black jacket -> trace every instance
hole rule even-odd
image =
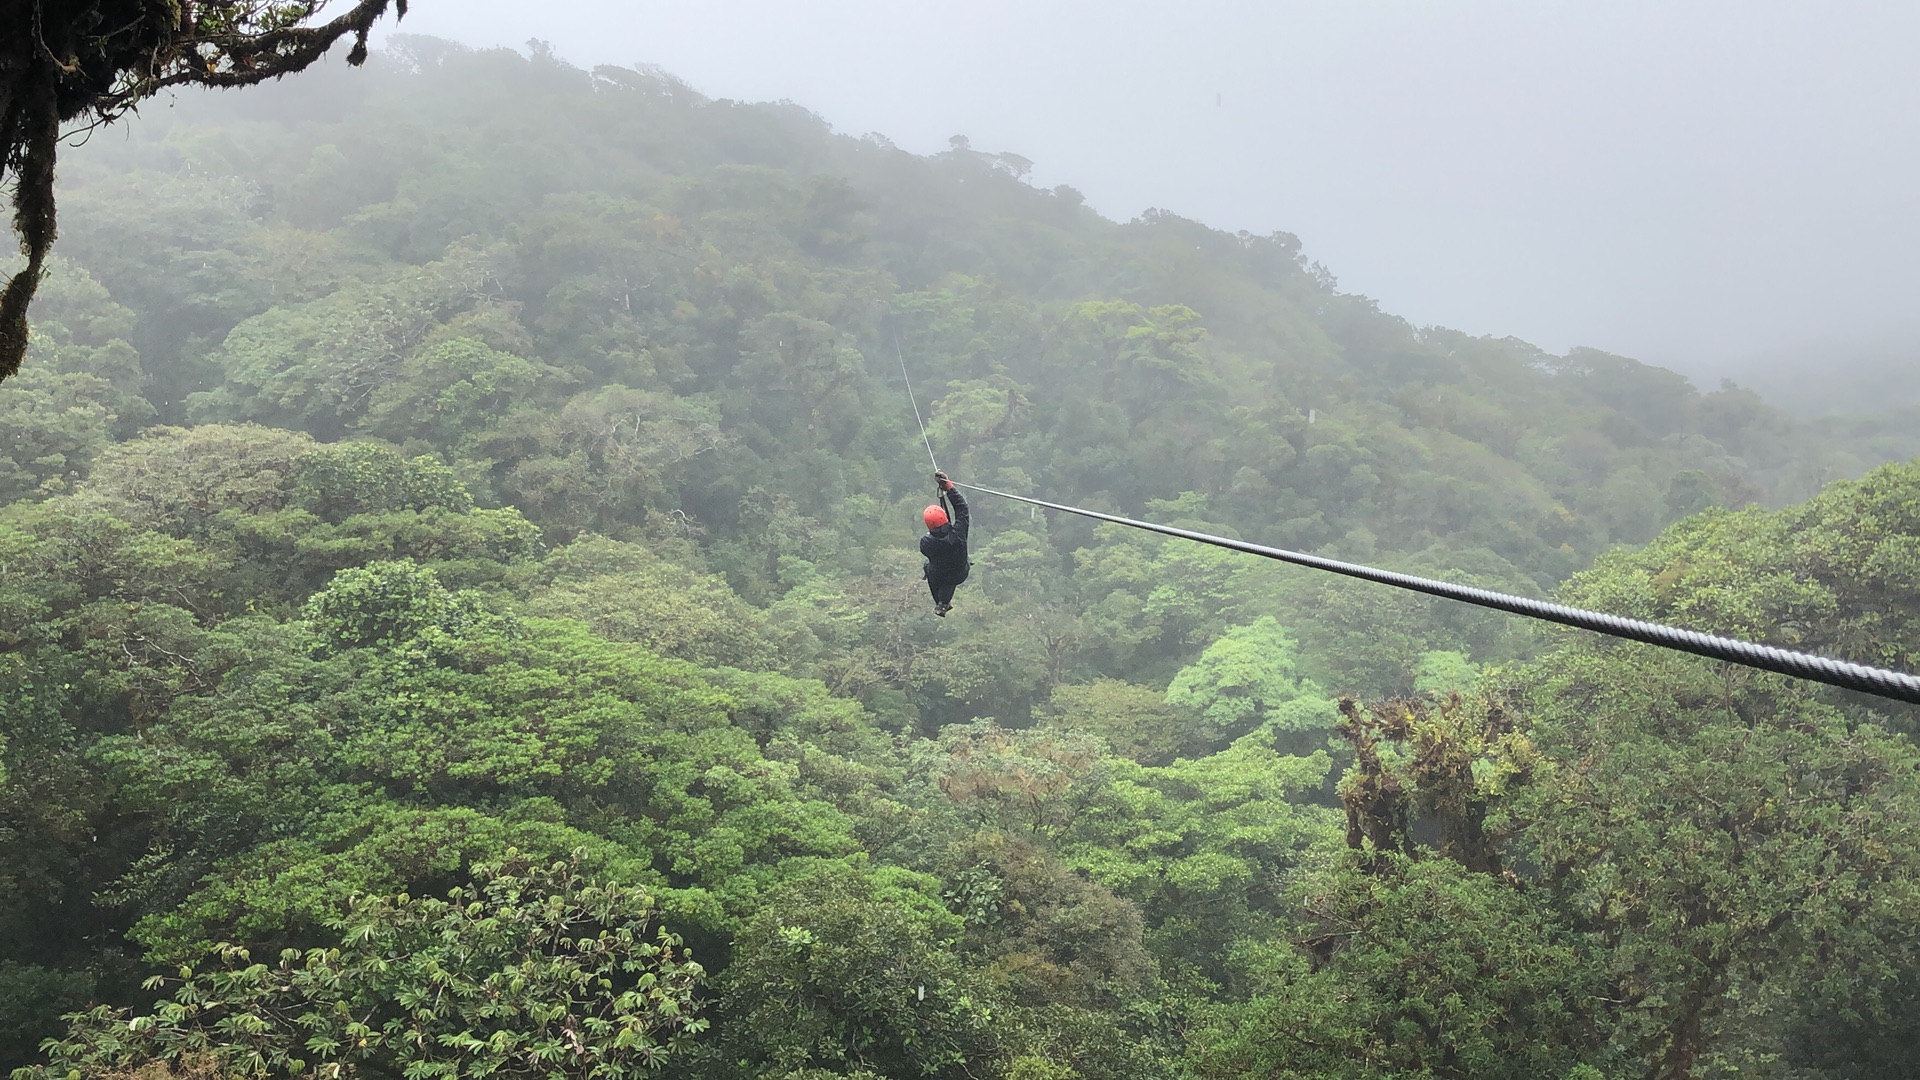
[[[920,539],[920,550],[927,560],[924,572],[929,581],[963,581],[968,573],[969,561],[967,547],[969,523],[969,510],[965,500],[958,490],[951,490],[946,494],[952,508],[952,517],[948,524],[933,529]]]

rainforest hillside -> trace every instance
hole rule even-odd
[[[901,376],[911,375],[942,468],[987,486],[1912,670],[1920,643],[1920,465],[1910,426],[1838,417],[1810,427],[1731,384],[1709,392],[1632,359],[1414,327],[1339,287],[1290,235],[1229,235],[1161,210],[1110,222],[1068,188],[1035,189],[1023,157],[955,145],[931,158],[836,132],[800,107],[708,100],[670,76],[403,38],[363,69],[151,107],[63,158],[59,258],[41,289],[29,363],[0,394],[0,1058],[28,1074],[482,1076],[1087,1078],[1908,1076],[1916,1064],[1920,769],[1905,708],[1290,569],[977,496],[970,579],[946,620],[933,617],[915,544],[932,471]]]

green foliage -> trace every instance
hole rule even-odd
[[[778,657],[765,629],[765,615],[741,601],[723,579],[668,560],[646,547],[593,537],[583,537],[549,555],[544,566],[552,582],[531,596],[531,610],[543,615],[580,619],[608,639],[640,643],[658,653],[712,665],[759,669],[775,665]]]
[[[93,376],[33,370],[0,386],[0,446],[6,447],[6,456],[0,459],[0,499],[10,502],[24,497],[59,492],[87,473],[97,456],[109,446],[111,430],[118,420],[111,385]]]
[[[1113,679],[1100,679],[1085,685],[1064,685],[1055,688],[1042,718],[1045,725],[1092,734],[1105,742],[1117,754],[1146,765],[1164,765],[1181,756],[1190,756],[1200,751],[1218,735],[1204,719],[1185,707],[1169,704],[1165,693]]]
[[[456,376],[479,373],[483,384],[499,379],[530,384],[537,371],[505,368],[489,357],[447,353],[443,347],[402,363],[401,358],[443,318],[468,309],[483,291],[491,271],[489,254],[470,245],[458,245],[426,267],[400,269],[381,281],[349,287],[309,303],[271,308],[232,327],[215,358],[227,375],[220,387],[195,395],[189,405],[198,420],[250,420],[286,427],[304,427],[327,440],[361,424],[370,407],[380,406],[377,423],[392,423],[412,405],[413,419],[432,421],[437,409],[417,399],[430,392],[433,369],[453,364]],[[459,379],[451,379],[446,407],[458,409]]]
[[[1022,1004],[1041,1008],[1051,1004],[1104,1009],[1150,999],[1157,988],[1155,963],[1145,947],[1140,910],[1107,889],[1074,873],[1047,849],[1018,834],[984,832],[957,846],[951,857],[961,869],[950,874],[949,905],[959,909],[969,928],[963,944],[991,960],[990,974]]]
[[[1323,808],[1301,805],[1303,795],[1322,786],[1332,764],[1324,750],[1303,758],[1277,753],[1270,731],[1250,732],[1221,753],[1154,769],[1116,762],[1111,781],[1076,819],[1061,846],[1069,862],[1143,909],[1153,946],[1164,967],[1218,979],[1225,949],[1276,913],[1269,881],[1293,867],[1308,848],[1328,835],[1332,815]]]
[[[282,509],[291,501],[293,484],[315,444],[308,435],[251,425],[209,425],[191,428],[154,427],[104,453],[90,478],[87,495],[104,509],[177,536],[204,535],[223,511],[257,516]]]
[[[1538,713],[1533,736],[1544,753],[1563,763],[1553,784],[1529,793],[1519,809],[1531,819],[1521,847],[1554,882],[1564,904],[1612,942],[1607,962],[1614,995],[1624,1001],[1616,1037],[1654,1068],[1678,1076],[1723,1051],[1736,1031],[1783,1004],[1748,988],[1791,977],[1801,985],[1803,1006],[1834,996],[1868,999],[1913,959],[1912,822],[1920,821],[1920,760],[1909,740],[1848,719],[1803,691],[1767,677],[1728,677],[1690,661],[1631,650],[1603,659],[1581,650],[1545,662],[1530,696]]]
[[[643,877],[688,930],[722,927],[782,872],[782,860],[847,855],[857,847],[840,812],[797,791],[793,767],[762,756],[749,730],[729,724],[729,713],[747,717],[779,687],[743,687],[739,698],[704,681],[693,669],[592,637],[575,624],[493,617],[471,594],[451,594],[424,568],[400,562],[347,571],[310,603],[306,631],[280,635],[279,655],[259,655],[205,698],[181,703],[170,719],[135,738],[107,739],[98,752],[135,807],[164,816],[181,849],[157,843],[141,876],[126,883],[149,913],[136,932],[156,952],[175,956],[223,936],[263,940],[297,940],[344,891],[416,888],[515,846],[548,857],[583,845],[606,864]],[[795,736],[807,730],[798,715],[783,719]]]
[[[140,394],[142,378],[138,355],[126,338],[131,335],[132,312],[112,301],[105,289],[85,271],[62,259],[52,261],[38,294],[30,358],[23,375],[15,375],[0,392],[0,499],[5,502],[67,490],[85,475],[114,438],[151,417],[154,410]]]
[[[1207,1077],[1342,1078],[1369,1080],[1575,1077],[1580,1066],[1606,1060],[1602,1034],[1590,1017],[1604,984],[1599,968],[1539,898],[1449,861],[1413,861],[1397,856],[1364,870],[1355,859],[1340,860],[1314,874],[1300,889],[1299,904],[1308,922],[1300,928],[1300,950],[1266,949],[1250,958],[1255,992],[1247,1003],[1222,1008],[1201,1039],[1200,1074]]]
[[[938,772],[938,786],[948,797],[997,826],[1035,832],[1057,833],[1067,828],[1106,782],[1107,764],[1099,742],[1086,734],[1055,729],[1007,730],[988,720],[971,725],[949,727],[940,734],[939,748],[945,755]]]
[[[716,1017],[717,1057],[711,1075],[733,1075],[759,1076],[812,1068],[862,1070],[897,1078],[963,1077],[993,1056],[995,1019],[1000,1006],[990,986],[954,950],[959,924],[919,882],[900,875],[831,873],[802,879],[774,893],[739,932],[729,968],[717,981],[726,1003]]]
[[[1354,762],[1338,788],[1347,817],[1348,848],[1383,858],[1399,855],[1416,857],[1431,849],[1475,872],[1503,874],[1504,853],[1513,823],[1505,814],[1508,801],[1535,781],[1543,763],[1538,748],[1497,703],[1450,696],[1431,708],[1421,700],[1388,702],[1374,709],[1363,709],[1350,699],[1341,700],[1341,733],[1353,750]],[[1424,823],[1438,836],[1436,845],[1415,840],[1416,826]]]
[[[1343,691],[1370,697],[1394,696],[1412,688],[1415,664],[1427,650],[1431,603],[1410,594],[1373,584],[1340,579],[1323,584],[1304,636],[1306,652],[1319,658],[1329,684]]]
[[[1296,646],[1275,618],[1268,616],[1232,631],[1208,647],[1195,663],[1178,672],[1165,695],[1168,705],[1193,709],[1213,727],[1220,742],[1230,741],[1263,724],[1278,732],[1330,731],[1330,710],[1313,707],[1313,700],[1324,696],[1298,672],[1295,659]]]
[[[27,1061],[39,1050],[37,1034],[57,1029],[63,1015],[85,1007],[95,994],[95,980],[84,972],[56,970],[41,966],[8,961],[0,964],[0,1033],[0,1060]]]
[[[347,61],[356,67],[367,60],[367,34],[393,0],[363,0],[348,11],[317,22],[318,8],[294,4],[248,4],[216,1],[166,19],[115,24],[90,10],[36,16],[32,43],[6,43],[0,97],[10,103],[0,134],[0,157],[12,172],[13,229],[27,262],[0,292],[0,380],[17,373],[28,344],[27,310],[39,283],[56,233],[54,173],[62,129],[71,121],[99,126],[120,118],[161,89],[177,85],[246,86],[306,69],[349,33],[355,39]]]
[[[1479,671],[1464,652],[1436,650],[1423,654],[1415,668],[1413,689],[1418,693],[1437,695],[1468,692],[1472,690],[1479,676]]]
[[[450,469],[428,455],[408,460],[388,449],[370,443],[350,443],[316,450],[302,459],[294,490],[298,503],[327,523],[336,524],[351,516],[385,511],[468,510],[473,506],[472,497]]]
[[[71,1032],[47,1046],[48,1064],[15,1072],[21,1080],[137,1068],[154,1061],[182,1067],[208,1056],[224,1071],[241,1075],[571,1076],[616,1078],[642,1076],[658,1068],[685,1038],[703,1031],[695,994],[703,973],[665,929],[653,930],[654,903],[644,890],[585,879],[578,865],[509,865],[476,867],[473,886],[452,888],[446,897],[362,896],[329,924],[340,935],[338,947],[283,951],[276,964],[256,962],[244,947],[222,946],[214,971],[182,969],[178,981],[157,977],[149,987],[174,986],[171,996],[149,1012],[130,1014],[104,1006],[73,1015]]]
[[[409,562],[379,563],[340,572],[328,586],[308,601],[303,612],[308,624],[324,643],[335,648],[378,647],[395,648],[418,643],[432,649],[438,638],[457,638],[486,614],[473,595],[457,596],[444,588],[432,571]]]
[[[402,364],[393,382],[379,386],[371,394],[366,426],[374,433],[397,442],[422,437],[437,445],[456,446],[468,443],[489,426],[489,422],[557,372],[550,367],[493,349],[475,338],[458,337],[420,348]]]
[[[697,458],[717,448],[722,442],[710,403],[616,386],[579,393],[556,409],[519,417],[488,444],[488,451],[505,459],[501,487],[526,511],[565,530],[609,529],[644,523],[651,512],[671,513],[674,480]]]

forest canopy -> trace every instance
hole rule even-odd
[[[1114,512],[1908,670],[1919,648],[1920,443],[1885,416],[1801,423],[1734,385],[1706,391],[1631,358],[1413,326],[1339,286],[1289,235],[1228,234],[1161,210],[1110,222],[1068,188],[1033,188],[1023,157],[956,147],[931,157],[839,133],[799,107],[710,100],[665,74],[400,37],[365,63],[227,97],[185,97],[64,161],[61,249],[47,260],[26,366],[0,386],[0,1056],[20,1076],[304,1075],[964,1078],[1869,1078],[1913,1073],[1920,952],[1920,764],[1911,709],[982,497],[974,507],[973,572],[948,619],[933,618],[914,545],[931,484],[899,365],[912,373],[941,465],[958,478]]]

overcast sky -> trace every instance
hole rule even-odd
[[[402,29],[488,46],[544,39],[572,63],[658,64],[713,97],[794,100],[848,133],[880,132],[911,151],[934,152],[961,133],[978,149],[1033,158],[1037,184],[1073,184],[1103,213],[1123,219],[1157,206],[1228,229],[1293,231],[1343,285],[1416,322],[1525,338],[1557,351],[1584,343],[1693,372],[1820,343],[1920,339],[1920,124],[1920,2],[1845,0],[1509,0],[1087,0],[415,0]]]

